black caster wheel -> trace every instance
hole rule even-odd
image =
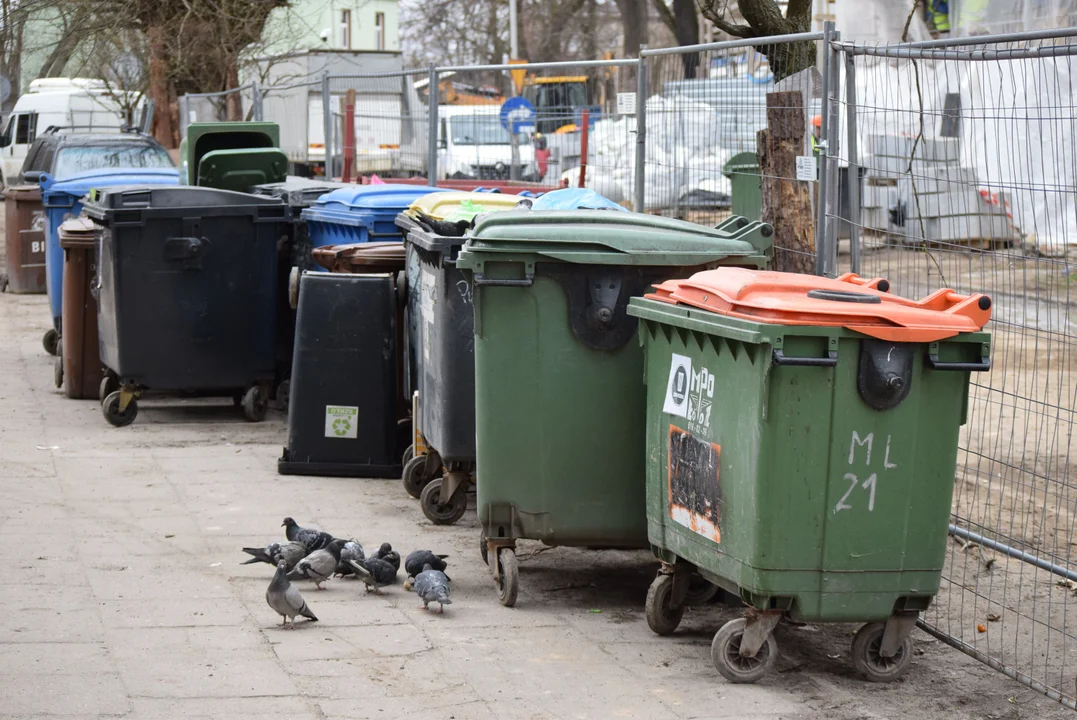
[[[288,291],[288,295],[289,305],[291,309],[296,310],[298,306],[300,271],[299,267],[293,266],[289,272]]]
[[[60,338],[59,333],[54,328],[50,328],[43,336],[42,343],[45,350],[49,355],[57,356]]]
[[[104,404],[105,399],[111,394],[119,389],[119,384],[115,376],[108,372],[102,379],[99,388],[99,399],[103,405]]]
[[[102,404],[102,412],[106,420],[112,425],[116,427],[124,427],[131,424],[136,418],[138,412],[137,401],[132,397],[124,411],[120,412],[120,391],[114,391],[107,396]]]
[[[489,567],[489,555],[488,540],[485,535],[480,535],[480,552],[483,562]]]
[[[420,499],[424,489],[431,480],[441,475],[443,470],[439,467],[430,475],[426,475],[426,466],[428,458],[425,454],[414,458],[404,465],[402,476],[402,483],[406,492],[413,498]]]
[[[241,401],[244,417],[251,422],[260,422],[264,420],[266,416],[268,408],[268,392],[264,386],[253,386],[246,391],[243,395]]]
[[[506,607],[514,607],[518,596],[519,580],[517,558],[513,548],[500,548],[497,554],[497,560],[500,572],[500,578],[497,583],[500,604]]]
[[[885,626],[883,621],[865,624],[857,633],[852,644],[852,654],[854,666],[858,672],[871,682],[884,683],[893,681],[904,675],[910,667],[913,653],[911,638],[906,638],[894,655],[888,658],[884,657],[880,653]]]
[[[467,508],[467,495],[464,486],[459,486],[450,498],[441,498],[441,490],[444,480],[443,478],[435,478],[425,485],[421,492],[420,501],[424,515],[433,523],[439,525],[450,525],[456,523],[464,514]]]
[[[653,632],[658,635],[671,635],[677,628],[684,614],[684,605],[674,608],[672,602],[674,577],[669,574],[659,574],[651,584],[648,591],[645,608],[648,625]]]
[[[290,379],[285,379],[277,386],[276,395],[276,400],[277,404],[282,410],[287,411],[290,397]]]
[[[728,622],[716,633],[711,646],[712,663],[721,675],[732,683],[754,683],[766,675],[775,666],[778,655],[778,646],[773,636],[769,635],[755,656],[750,658],[740,655],[741,642],[747,622],[743,617]]]
[[[690,580],[688,590],[686,594],[684,604],[692,607],[704,605],[711,601],[718,593],[720,588],[708,581],[698,574],[693,574]]]
[[[54,357],[54,380],[55,386],[59,389],[63,387],[64,375],[63,362],[62,353]]]
[[[401,463],[402,467],[405,466],[415,457],[414,452],[414,444],[408,446],[402,455]]]

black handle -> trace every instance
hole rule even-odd
[[[931,369],[941,371],[971,371],[975,372],[984,371],[989,371],[991,366],[991,362],[989,357],[981,357],[980,362],[952,362],[940,361],[937,354],[929,352],[926,356],[926,363]]]
[[[482,272],[476,272],[474,275],[474,286],[493,286],[516,287],[529,287],[533,285],[534,278],[534,274],[528,274],[522,279],[503,279],[493,278],[495,279],[486,278]]]
[[[785,356],[782,349],[778,348],[773,350],[773,363],[777,365],[794,366],[832,367],[837,365],[838,361],[837,351],[832,350],[828,351],[828,357],[823,358],[813,357],[789,357]]]
[[[370,238],[389,238],[395,240],[401,240],[401,234],[399,231],[395,232],[376,232],[368,230],[367,235]]]
[[[166,258],[170,260],[187,260],[202,257],[205,242],[201,238],[195,237],[174,237],[168,239],[165,244],[164,249]]]

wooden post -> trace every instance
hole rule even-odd
[[[351,182],[352,172],[356,165],[355,109],[356,101],[356,90],[348,89],[345,95],[345,104],[343,138],[343,165],[342,182],[347,183]]]
[[[766,97],[767,113],[767,129],[759,131],[757,135],[758,157],[761,177],[762,205],[761,219],[774,227],[774,270],[813,274],[814,270],[815,239],[814,216],[809,188],[806,182],[796,180],[796,157],[803,152],[805,132],[805,114],[802,92],[771,92]]]

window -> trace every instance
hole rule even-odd
[[[384,13],[379,12],[375,14],[375,36],[376,50],[385,50],[385,17]]]
[[[453,145],[507,145],[511,143],[511,135],[501,126],[499,115],[462,115],[449,118]],[[520,143],[524,144],[528,142],[526,134],[521,133],[516,137]]]
[[[111,146],[71,146],[61,148],[57,155],[56,167],[53,174],[58,181],[83,171],[110,168],[170,168],[175,167],[166,150],[156,145],[128,145],[123,147]]]
[[[36,129],[37,113],[18,114],[15,135],[15,144],[27,144],[32,143],[36,136]]]
[[[340,46],[343,49],[351,49],[352,45],[351,38],[351,10],[342,10],[340,16],[340,24],[339,28]]]

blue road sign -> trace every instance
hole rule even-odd
[[[523,97],[518,96],[510,98],[503,103],[500,109],[500,121],[503,127],[511,132],[516,133],[524,132],[533,129],[535,122],[535,110],[532,104]]]

